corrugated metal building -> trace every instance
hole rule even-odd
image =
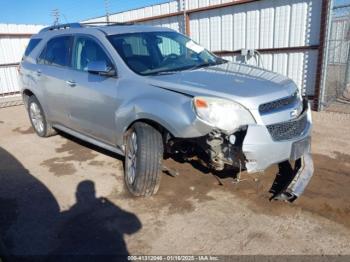
[[[319,91],[322,84],[321,78],[323,65],[323,54],[325,34],[327,22],[328,11],[330,0],[171,0],[169,2],[114,14],[110,15],[110,21],[117,22],[131,22],[168,27],[187,34],[196,41],[210,50],[228,59],[239,62],[244,61],[240,53],[240,49],[257,49],[261,54],[262,60],[258,61],[260,66],[278,73],[288,76],[294,80],[302,91],[315,100],[315,109],[318,104]],[[43,26],[19,25],[0,25],[0,95],[6,94],[18,91],[15,65],[19,62],[30,35],[40,30]],[[85,22],[93,22],[106,21],[106,17],[102,16],[84,21]],[[257,60],[253,58],[246,62],[254,64]]]
[[[17,79],[17,72],[16,68],[22,56],[30,38],[32,34],[37,33],[44,26],[36,25],[27,25],[5,24],[0,24],[0,97],[9,96],[18,93],[19,89]]]
[[[324,37],[324,33],[319,29],[326,26],[325,15],[329,6],[329,0],[235,0],[179,0],[118,13],[111,15],[109,21],[118,22],[134,22],[151,25],[168,27],[187,34],[196,41],[208,49],[228,59],[239,62],[243,60],[240,54],[240,49],[257,49],[261,54],[264,68],[283,74],[293,79],[302,91],[317,102],[318,92],[321,82],[318,78],[321,74],[323,42],[319,40]],[[104,16],[87,20],[89,22],[107,21]],[[256,63],[256,59],[249,59],[248,63]]]
[[[331,32],[329,42],[329,49],[328,64],[341,64],[345,65],[347,63],[349,48],[350,30],[349,26],[350,24],[350,20],[348,16],[341,17],[336,17],[332,20],[331,27]]]

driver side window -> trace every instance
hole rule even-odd
[[[160,39],[160,40],[158,44],[159,49],[163,57],[173,54],[180,56],[181,55],[180,44],[176,41],[172,39],[165,37],[162,36],[158,38]]]
[[[87,65],[91,62],[102,61],[106,62],[107,65],[112,67],[112,63],[107,55],[100,45],[98,44],[93,40],[87,37],[79,37],[75,43],[74,50],[73,64],[73,68],[82,71],[87,71]]]

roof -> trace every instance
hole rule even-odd
[[[146,32],[165,31],[175,31],[173,30],[168,28],[152,26],[142,25],[130,25],[126,26],[108,26],[100,27],[98,28],[108,35],[119,34],[129,33]]]
[[[142,25],[136,25],[128,23],[112,23],[108,24],[104,23],[72,23],[66,24],[56,25],[44,28],[39,32],[39,34],[51,32],[63,32],[63,30],[71,30],[76,32],[76,30],[85,30],[90,29],[88,30],[95,29],[101,31],[108,35],[120,34],[129,33],[143,32],[166,31],[174,31],[171,29],[161,27]]]

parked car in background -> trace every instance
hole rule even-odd
[[[256,67],[229,62],[213,54],[187,37],[170,29],[157,27],[122,24],[107,24],[102,26],[94,24],[68,24],[45,28],[31,39],[20,67],[20,79],[23,97],[32,124],[38,136],[47,137],[61,130],[88,142],[125,156],[125,185],[134,196],[150,196],[157,192],[160,182],[164,157],[173,156],[185,158],[197,157],[211,169],[216,170],[234,169],[239,171],[260,172],[274,164],[279,164],[279,172],[271,189],[273,199],[293,201],[302,194],[313,173],[313,166],[310,154],[311,114],[307,100],[301,94],[293,81],[281,75]]]

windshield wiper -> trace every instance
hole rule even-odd
[[[157,72],[148,73],[145,75],[154,75],[152,76],[157,75],[167,75],[174,74],[178,71],[159,71]]]
[[[199,64],[188,69],[189,70],[194,70],[205,67],[213,66],[222,64],[228,62],[225,60],[220,61],[222,60],[214,62],[207,62],[200,64]]]
[[[205,67],[207,67],[212,66],[217,64],[215,63],[204,63],[194,66],[188,70],[193,70]]]
[[[148,75],[161,75],[174,74],[178,72],[180,72],[188,69],[188,67],[184,67],[186,68],[176,68],[172,70],[168,70],[152,72],[147,74]]]
[[[227,63],[227,61],[223,59],[215,62],[207,62],[200,64],[192,66],[187,66],[179,68],[176,68],[172,70],[168,70],[152,72],[145,74],[148,75],[163,75],[174,74],[178,72],[189,70],[193,70],[201,68],[206,67]]]

